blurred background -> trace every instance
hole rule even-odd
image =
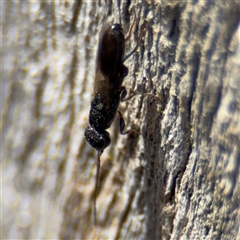
[[[104,23],[118,21],[117,1],[5,1],[1,3],[1,27],[2,31],[1,56],[1,192],[1,239],[173,239],[232,239],[240,235],[239,230],[240,179],[239,175],[240,157],[240,139],[239,26],[239,2],[176,1],[129,1],[121,0],[121,11],[123,27],[126,35],[136,13],[137,20],[131,41],[126,44],[126,54],[134,48],[143,24],[147,23],[146,30],[137,52],[125,63],[130,71],[124,82],[128,91],[137,90],[140,94],[119,106],[126,122],[126,129],[132,127],[138,129],[143,135],[132,134],[123,136],[119,135],[119,123],[117,118],[109,131],[112,142],[101,157],[100,184],[97,202],[98,225],[93,226],[93,195],[94,191],[97,153],[84,140],[84,130],[88,124],[88,115],[95,76],[95,63],[99,31]]]

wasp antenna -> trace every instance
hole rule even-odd
[[[96,174],[95,192],[94,193],[94,223],[96,226],[97,222],[97,210],[96,203],[97,195],[98,187],[99,175],[101,163],[100,157],[103,152],[104,151],[98,151],[97,165]]]
[[[130,30],[128,35],[125,39],[125,42],[130,40],[133,30],[133,28],[136,23],[136,13],[134,9],[134,19],[132,25],[131,24]]]
[[[122,0],[118,0],[118,4],[119,18],[119,23],[121,26],[121,16],[120,9],[121,11],[120,6],[121,5],[120,2]]]
[[[140,44],[141,40],[142,37],[146,30],[144,27],[143,30],[141,32],[140,36],[138,38],[137,44],[133,50],[126,56],[125,57],[123,61],[124,62],[130,57],[134,54],[134,51],[135,53]]]

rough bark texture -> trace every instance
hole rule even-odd
[[[240,233],[240,92],[239,26],[240,14],[238,1],[127,1],[122,0],[121,13],[124,30],[126,34],[136,12],[137,22],[131,41],[126,45],[128,53],[135,45],[145,20],[146,30],[138,52],[126,62],[130,72],[124,82],[127,90],[135,90],[141,93],[119,107],[125,116],[127,128],[132,127],[140,131],[143,135],[133,134],[123,136],[119,135],[119,123],[117,118],[110,131],[112,142],[102,156],[99,193],[97,198],[98,226],[93,226],[93,196],[96,166],[96,151],[87,144],[84,138],[84,130],[88,123],[88,114],[93,87],[96,51],[99,30],[105,21],[118,21],[117,1],[84,2],[52,1],[6,1],[1,3],[2,25],[2,84],[1,93],[2,141],[1,146],[2,194],[2,239],[137,239],[239,239]]]

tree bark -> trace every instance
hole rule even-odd
[[[143,27],[145,31],[138,50],[125,64],[130,70],[123,84],[131,95],[132,90],[139,94],[119,106],[126,122],[126,128],[134,128],[142,134],[120,135],[118,117],[110,129],[111,144],[102,154],[97,204],[97,225],[93,225],[93,201],[95,182],[97,154],[85,141],[84,130],[88,124],[88,116],[94,80],[98,34],[104,22],[119,22],[117,1],[65,1],[6,1],[1,3],[2,15],[2,83],[1,94],[2,142],[1,146],[2,158],[2,239],[18,238],[29,239],[200,239],[238,239],[240,235],[240,128],[239,35],[240,5],[238,1],[129,1],[121,0],[121,22],[126,36],[136,14],[136,25],[130,41],[126,43],[126,54],[133,50]]]

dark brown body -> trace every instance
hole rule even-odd
[[[98,151],[98,158],[94,199],[94,219],[96,225],[96,203],[98,184],[98,180],[100,168],[100,157],[104,150],[109,146],[111,141],[109,133],[106,131],[111,125],[118,111],[120,122],[120,134],[126,134],[132,131],[132,128],[124,132],[125,124],[122,114],[118,110],[120,101],[123,101],[127,93],[126,89],[122,84],[128,73],[128,68],[122,63],[127,59],[135,52],[139,44],[142,34],[139,37],[137,46],[126,56],[124,56],[125,52],[125,40],[120,18],[119,23],[108,25],[104,25],[100,33],[96,63],[96,73],[95,78],[93,98],[91,102],[91,106],[89,116],[89,125],[85,131],[85,138],[90,145]],[[128,39],[132,32],[134,22],[130,29],[130,35],[125,39]],[[120,10],[120,0],[118,1],[119,9]],[[134,23],[136,18],[135,14]]]
[[[105,130],[110,127],[113,121],[120,103],[126,94],[126,90],[122,85],[124,78],[128,73],[127,67],[123,64],[125,48],[125,40],[122,28],[120,24],[104,25],[100,33],[97,56],[95,81],[94,86],[94,91],[89,117],[89,122],[90,126],[85,130],[85,136],[90,145],[99,151],[103,151],[110,143],[110,139],[109,135]]]

